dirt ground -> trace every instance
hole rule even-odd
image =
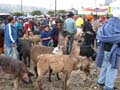
[[[69,89],[67,90],[100,90],[94,86],[96,86],[96,83],[99,71],[96,67],[95,64],[95,62],[91,64],[91,79],[86,82],[84,82],[85,78],[85,76],[83,72],[79,70],[75,71],[73,71],[69,80],[67,84],[68,84]],[[43,90],[63,90],[63,80],[57,80],[56,75],[52,75],[52,82],[48,82],[48,75],[47,75],[43,78],[42,82],[43,86],[42,85]],[[7,79],[5,74],[1,72],[0,73],[0,90],[13,90],[13,80],[9,80]],[[20,86],[20,90],[35,90],[34,87],[34,83],[32,84],[24,84],[22,81],[19,86]],[[118,89],[115,90],[120,90],[120,85],[119,87],[120,82],[120,78],[118,77],[116,81],[116,84],[115,84]],[[35,77],[32,78],[33,82],[35,81]],[[60,72],[60,76],[62,79],[62,75]],[[33,71],[31,66],[30,70]],[[119,73],[118,75],[120,75]]]

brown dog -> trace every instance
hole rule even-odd
[[[32,82],[31,77],[32,75],[33,77],[33,74],[27,70],[27,69],[24,63],[23,62],[10,57],[4,55],[0,55],[0,66],[5,73],[12,74],[14,77],[14,90],[18,90],[18,84],[20,80],[26,83],[28,83]]]

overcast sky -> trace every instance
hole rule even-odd
[[[95,7],[95,1],[96,1],[96,5],[98,6],[98,4],[103,4],[105,0],[62,0],[57,0],[57,9],[67,9],[74,8],[78,9],[82,7]],[[43,7],[49,9],[54,9],[54,7],[55,3],[54,5],[55,0],[22,0],[23,4],[23,5],[32,6],[36,6]],[[0,4],[19,4],[20,5],[21,4],[21,0],[0,0]]]

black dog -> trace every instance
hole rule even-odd
[[[80,55],[83,56],[87,56],[88,58],[91,57],[93,61],[94,60],[95,61],[96,60],[96,56],[97,54],[95,50],[90,46],[86,46],[82,45],[80,47]]]
[[[25,39],[21,42],[19,42],[18,49],[19,54],[20,56],[20,60],[23,60],[26,66],[30,67],[30,52],[32,45],[31,41],[29,39]]]

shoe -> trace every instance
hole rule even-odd
[[[105,86],[105,84],[101,84],[97,82],[97,84],[101,86]]]

